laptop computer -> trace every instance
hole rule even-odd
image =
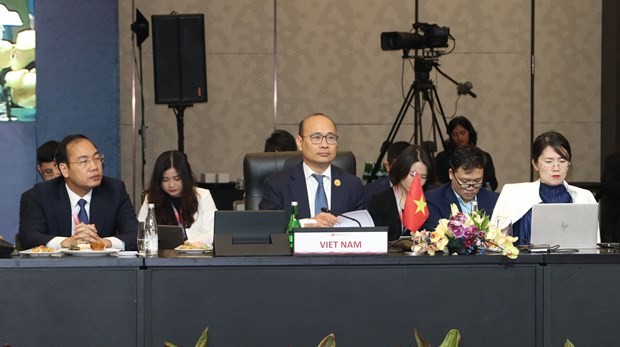
[[[215,212],[214,227],[214,234],[232,234],[233,239],[233,243],[270,243],[270,233],[284,233],[288,225],[289,217],[289,213],[283,210],[233,211],[226,210]]]
[[[532,207],[532,230],[530,243],[534,245],[542,245],[546,244],[552,246],[557,245],[561,248],[570,248],[574,249],[593,248],[597,248],[598,220],[598,204],[580,204],[565,203],[561,204],[537,204]]]
[[[158,246],[160,250],[173,249],[184,243],[185,239],[185,233],[182,227],[177,225],[158,225]],[[139,222],[139,228],[144,228],[144,222]]]

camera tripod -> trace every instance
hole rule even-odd
[[[444,138],[440,128],[439,119],[440,117],[446,130],[448,124],[435,86],[430,78],[430,73],[433,67],[441,74],[460,87],[462,85],[448,76],[439,69],[436,61],[421,57],[414,57],[414,81],[411,85],[387,138],[383,143],[380,150],[380,154],[372,169],[368,182],[374,180],[381,166],[382,160],[386,152],[393,142],[395,138],[407,112],[412,105],[413,100],[414,118],[414,143],[422,146],[431,154],[437,150],[437,133],[439,135],[442,145],[445,145]],[[422,104],[422,100],[428,103],[431,110],[432,131],[433,137],[432,141],[424,142],[422,131],[423,127],[422,119],[423,113]],[[405,53],[404,59],[409,58]],[[436,105],[440,115],[436,112]]]

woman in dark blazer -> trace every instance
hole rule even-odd
[[[433,177],[431,159],[429,155],[418,145],[411,145],[402,151],[393,164],[389,172],[389,177],[392,187],[372,197],[368,206],[368,210],[376,226],[388,226],[388,240],[398,240],[401,235],[409,234],[404,228],[402,222],[402,213],[407,196],[409,188],[415,174],[419,175],[420,181],[423,187],[429,186]]]

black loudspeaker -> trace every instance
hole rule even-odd
[[[179,14],[175,15],[152,15],[152,30],[154,69],[155,103],[159,104],[180,105],[187,105],[200,102],[207,102],[204,20],[204,14]]]

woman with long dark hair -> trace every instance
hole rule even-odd
[[[156,223],[163,225],[178,225],[184,228],[189,242],[200,242],[211,245],[213,241],[213,231],[214,213],[217,209],[209,190],[196,187],[196,181],[189,162],[184,154],[178,151],[165,151],[156,160],[145,200],[140,210],[138,217],[138,221],[144,221],[147,215],[149,202],[155,204]]]
[[[465,116],[457,116],[448,123],[447,131],[449,138],[446,142],[446,149],[437,154],[435,162],[438,183],[443,184],[451,181],[448,173],[450,166],[449,164],[451,155],[455,148],[467,145],[477,146],[477,134],[471,122]],[[494,165],[490,153],[484,152],[486,159],[486,163],[484,169],[484,187],[493,191],[497,190],[498,182],[496,178]]]
[[[392,187],[384,191],[373,196],[370,200],[368,206],[368,211],[372,218],[376,226],[388,226],[388,240],[398,240],[401,236],[406,234],[402,221],[402,215],[408,192],[415,175],[419,175],[421,186],[430,186],[433,178],[431,157],[424,150],[420,145],[410,145],[401,152],[391,166],[389,173],[389,177]]]

